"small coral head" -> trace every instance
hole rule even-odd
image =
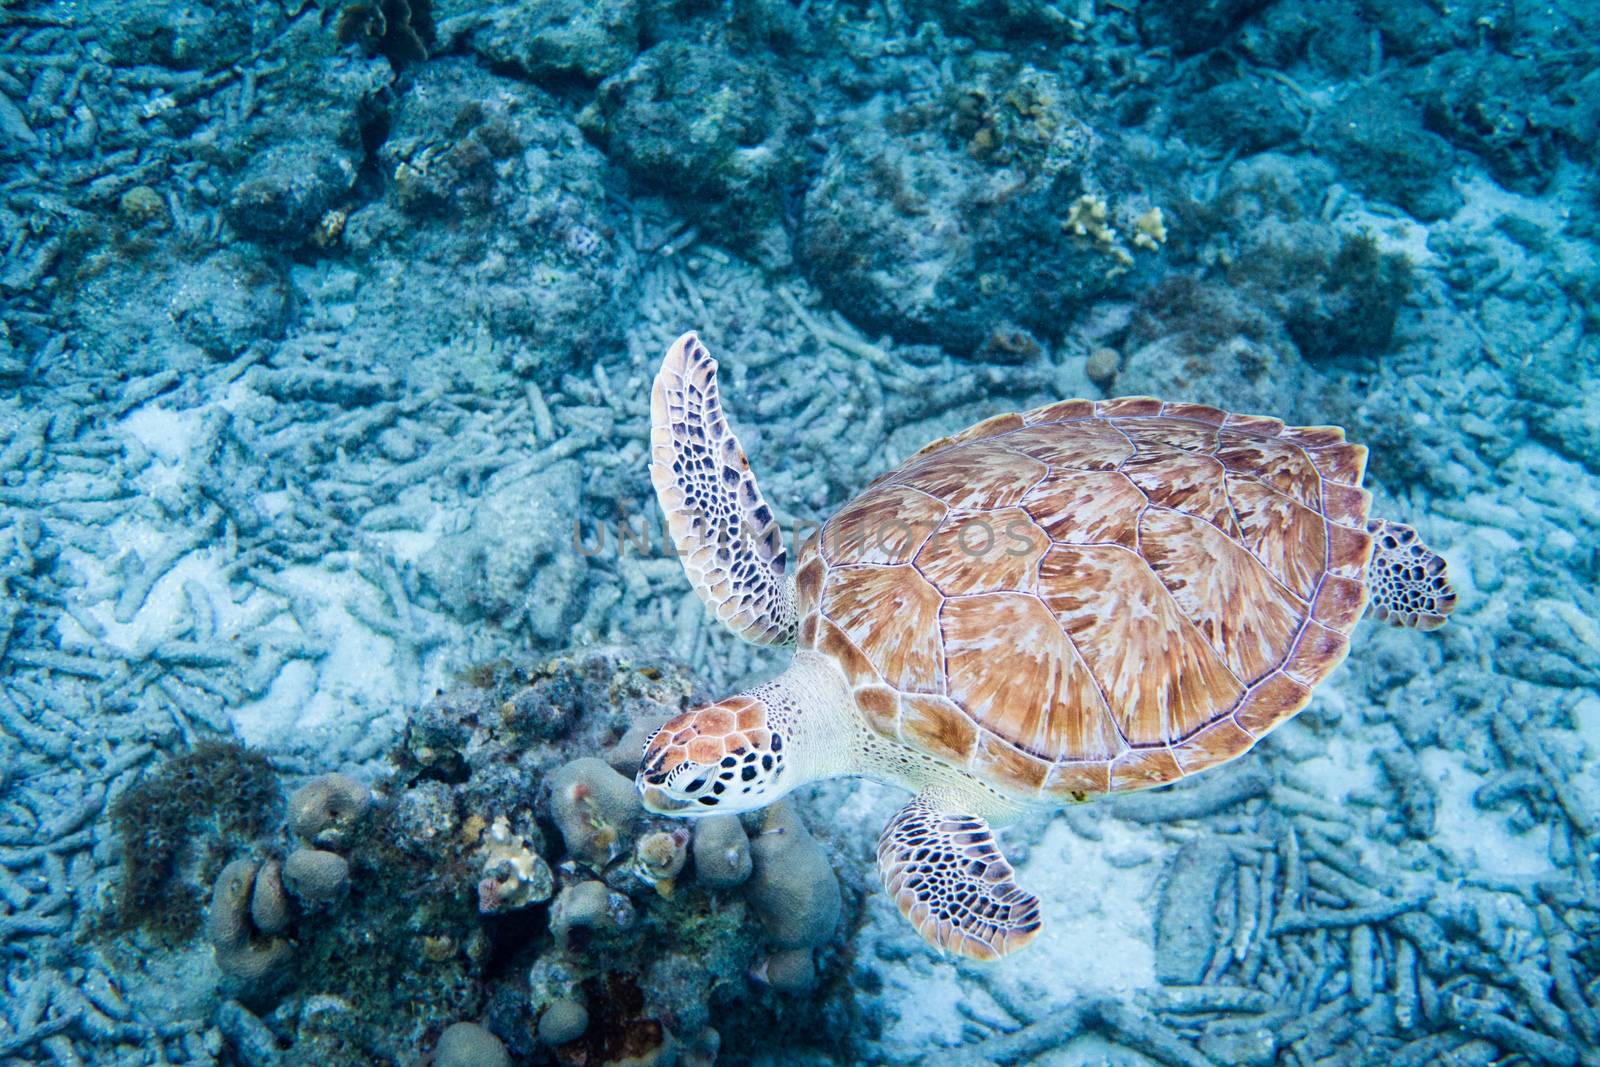
[[[769,721],[766,706],[746,694],[673,717],[648,739],[636,780],[646,809],[659,814],[691,816],[720,812],[740,812],[761,808],[783,795],[784,737]]]

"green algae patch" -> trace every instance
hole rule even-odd
[[[283,803],[277,777],[266,757],[237,743],[207,740],[165,763],[151,776],[125,792],[112,806],[112,823],[122,848],[122,871],[116,894],[115,925],[122,930],[142,929],[171,944],[191,940],[200,930],[203,891],[228,857],[243,851],[283,820]]]

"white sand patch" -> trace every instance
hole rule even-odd
[[[1338,228],[1345,233],[1370,235],[1382,252],[1403,255],[1414,265],[1424,267],[1438,266],[1440,260],[1428,246],[1429,227],[1410,218],[1398,218],[1373,212],[1349,199],[1347,209],[1341,212],[1336,220]]]
[[[967,1022],[959,1007],[976,995],[962,983],[954,964],[926,955],[914,955],[899,964],[878,969],[885,985],[880,1001],[898,1013],[885,1028],[883,1043],[892,1047],[933,1049],[962,1043]],[[893,920],[904,923],[897,910],[890,904]],[[1005,1019],[1004,1014],[995,1010],[996,1018]]]
[[[1567,784],[1584,802],[1585,811],[1600,811],[1600,777],[1591,772],[1600,762],[1600,695],[1586,693],[1579,697],[1569,712],[1582,748],[1579,766],[1584,772],[1570,779]],[[1564,742],[1556,741],[1554,736],[1546,735],[1546,746],[1571,742],[1571,735]]]
[[[191,613],[185,586],[192,584],[203,590],[212,607],[219,638],[233,633],[229,625],[245,618],[246,612],[232,602],[223,575],[225,562],[221,548],[203,548],[190,553],[177,561],[151,588],[141,607],[126,623],[116,619],[117,599],[113,595],[86,605],[82,612],[104,628],[100,640],[119,651],[128,654],[148,649],[159,641],[189,635]],[[129,524],[139,528],[141,542],[149,539],[142,554],[159,551],[160,532],[143,524]],[[105,562],[86,556],[81,568],[99,566],[106,577],[113,577],[104,569]],[[64,644],[73,640],[64,624],[62,632]],[[87,642],[87,635],[76,629],[77,634]]]
[[[1156,1062],[1141,1054],[1123,1047],[1097,1034],[1083,1034],[1050,1051],[1030,1061],[1036,1067],[1155,1067]]]
[[[355,573],[298,565],[275,575],[283,587],[314,609],[311,625],[315,642],[329,651],[315,663],[298,659],[287,664],[263,697],[231,710],[235,726],[246,743],[269,747],[292,742],[298,734],[342,721],[351,714],[369,715],[372,707],[407,705],[415,695],[407,684],[414,671],[399,668],[393,641],[377,634],[356,619],[345,606],[347,599],[370,596],[370,587]],[[297,635],[300,627],[284,615],[271,628],[281,627],[290,635]]]
[[[1373,739],[1367,731],[1351,735],[1340,731],[1317,737],[1304,722],[1291,721],[1274,734],[1288,732],[1287,737],[1304,744],[1295,751],[1312,753],[1297,763],[1286,777],[1292,785],[1335,804],[1344,804],[1352,795],[1371,794],[1380,790],[1384,783],[1378,763],[1373,754]],[[1324,703],[1326,712],[1342,711],[1347,703],[1337,691],[1323,693],[1320,689],[1316,698]],[[1342,721],[1349,724],[1355,721],[1352,716],[1344,715]]]
[[[1472,804],[1473,793],[1487,781],[1467,767],[1456,753],[1431,748],[1419,754],[1419,760],[1438,797],[1437,819],[1432,843],[1452,855],[1464,869],[1498,877],[1541,877],[1549,873],[1551,863],[1547,848],[1548,832],[1545,826],[1520,834],[1513,833],[1500,818],[1488,817]]]
[[[195,433],[209,408],[205,405],[180,411],[154,404],[144,404],[126,415],[118,426],[121,431],[136,441],[160,461],[170,465],[180,465],[189,458]]]
[[[1028,950],[999,964],[1001,968],[1016,971],[1019,979],[1034,983],[1045,977],[1051,990],[1122,994],[1154,985],[1153,908],[1168,847],[1153,829],[1106,818],[1102,824],[1104,839],[1092,842],[1075,834],[1063,819],[1055,819],[1018,871],[1017,884],[1041,897],[1043,928]]]

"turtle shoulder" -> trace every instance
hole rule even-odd
[[[1133,396],[1109,401],[1069,401],[992,418],[925,448],[879,478],[825,523],[799,554],[800,645],[832,655],[851,682],[859,710],[876,731],[1022,796],[1059,802],[1162,784],[1233,758],[1306,704],[1313,686],[1341,661],[1366,599],[1364,576],[1373,543],[1364,528],[1369,497],[1361,487],[1367,451],[1332,427],[1290,427],[1278,420]]]

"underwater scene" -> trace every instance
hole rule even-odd
[[[1600,1066],[1600,3],[1441,0],[0,0],[0,1067],[824,1067]]]

